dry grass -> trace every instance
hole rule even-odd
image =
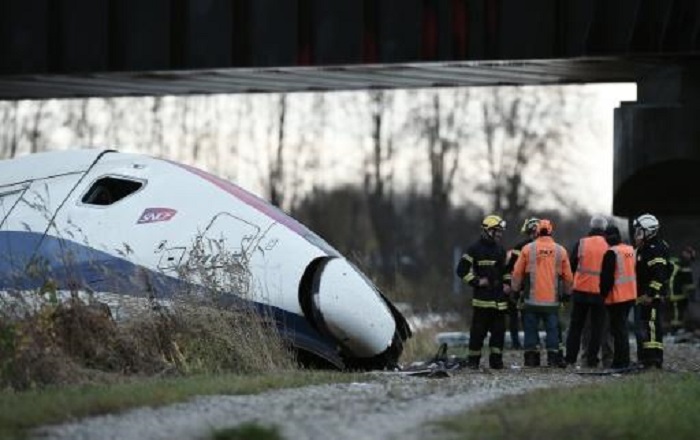
[[[413,362],[420,362],[429,360],[436,354],[439,346],[435,339],[439,333],[457,331],[455,323],[446,322],[415,330],[413,337],[406,342],[404,348],[400,361],[403,364],[409,364]],[[464,355],[461,350],[457,348],[450,349],[450,354],[457,355]]]
[[[0,323],[0,387],[18,390],[53,385],[101,382],[119,378],[125,375],[181,375],[207,373],[258,373],[295,368],[294,356],[278,335],[274,323],[252,311],[243,309],[235,310],[218,309],[182,302],[168,311],[146,311],[118,324],[103,306],[72,300],[57,305],[44,304],[36,310],[14,317],[4,316]]]
[[[154,301],[149,282],[140,296],[123,296],[118,309],[129,309],[126,318],[114,319],[111,309],[91,295],[77,289],[67,292],[59,292],[49,273],[44,274],[44,287],[35,292],[15,292],[5,295],[0,310],[0,388],[24,390],[43,386],[102,382],[120,379],[124,376],[161,376],[215,373],[261,373],[293,369],[296,365],[294,354],[280,336],[274,320],[254,308],[250,288],[253,283],[244,257],[224,252],[222,243],[218,242],[218,250],[197,242],[181,271],[182,291],[171,293],[167,306]],[[42,276],[37,271],[26,276]],[[118,278],[122,274],[104,274]]]

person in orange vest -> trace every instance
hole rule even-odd
[[[532,242],[537,237],[537,226],[540,219],[533,217],[525,219],[521,228],[520,233],[526,237],[526,238],[516,244],[512,250],[507,253],[507,271],[512,274],[514,268],[518,258],[522,252],[522,248]],[[513,291],[509,296],[508,309],[508,327],[510,334],[511,341],[513,349],[521,349],[521,344],[519,338],[519,325],[521,320],[520,311],[520,292]]]
[[[610,225],[605,229],[606,240],[610,247],[604,255],[601,269],[600,282],[600,294],[605,300],[606,307],[609,317],[610,330],[613,340],[613,355],[611,369],[628,368],[630,364],[629,333],[627,325],[629,312],[637,297],[636,274],[636,255],[633,247],[627,244],[622,243],[619,229],[614,225]]]
[[[558,350],[559,342],[559,325],[558,312],[561,296],[570,294],[571,285],[573,280],[568,254],[565,248],[552,239],[553,225],[548,219],[540,219],[537,228],[537,238],[523,248],[520,256],[516,262],[512,278],[512,290],[517,291],[523,290],[524,294],[523,318],[525,335],[524,344],[524,365],[528,367],[540,366],[540,353],[537,347],[539,321],[543,321],[546,332],[547,361],[549,366],[565,367],[566,365]],[[563,292],[560,288],[563,280]]]
[[[600,350],[605,314],[604,300],[600,294],[600,273],[604,254],[609,248],[604,233],[608,221],[602,216],[592,216],[590,223],[590,230],[587,236],[579,240],[572,250],[571,269],[574,274],[572,305],[569,328],[566,344],[566,363],[571,365],[577,363],[581,342],[581,335],[588,315],[590,315],[590,338],[586,353],[586,366],[595,367],[599,364],[598,354]]]

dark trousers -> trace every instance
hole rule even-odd
[[[490,333],[489,341],[490,355],[490,359],[496,358],[501,359],[504,346],[505,330],[505,311],[498,310],[493,308],[474,307],[472,321],[470,329],[469,350],[469,359],[473,362],[478,362],[485,339],[488,333]]]
[[[590,315],[590,338],[586,352],[586,366],[593,367],[599,363],[598,354],[600,349],[602,329],[605,317],[605,306],[603,303],[583,302],[573,301],[572,305],[571,316],[566,345],[566,362],[572,364],[577,362],[581,343],[581,335],[588,315]]]
[[[547,309],[539,310],[532,308],[530,309],[526,308],[523,312],[524,330],[525,334],[524,345],[525,352],[539,351],[537,344],[539,341],[538,330],[540,321],[544,323],[546,334],[546,339],[545,343],[548,353],[554,352],[558,352],[559,344],[559,334],[560,330],[558,316],[558,312],[555,310]]]
[[[510,335],[511,343],[513,348],[520,348],[521,344],[519,339],[520,317],[520,311],[517,302],[513,301],[508,301],[508,327]]]
[[[638,362],[647,367],[655,366],[661,368],[663,361],[663,335],[661,309],[659,300],[649,304],[638,304],[635,312],[636,324],[637,352]]]
[[[633,303],[631,300],[627,302],[611,304],[606,306],[609,318],[610,331],[613,341],[613,356],[611,368],[624,368],[629,366],[630,362],[629,332],[627,322],[630,309]]]
[[[611,366],[612,362],[614,347],[613,339],[610,332],[610,323],[606,305],[606,312],[604,315],[603,324],[601,330],[601,335],[600,352],[602,359],[602,365],[607,368]],[[581,355],[584,359],[588,359],[589,357],[587,352],[589,347],[591,327],[589,314],[587,318],[582,332],[581,341],[581,346],[582,348]]]

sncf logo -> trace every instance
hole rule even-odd
[[[176,210],[167,208],[147,208],[140,216],[136,224],[141,224],[159,222],[169,221],[177,212]]]

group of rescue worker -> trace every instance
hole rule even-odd
[[[582,363],[591,368],[599,366],[599,353],[604,339],[612,339],[612,355],[611,368],[622,369],[631,365],[628,335],[628,316],[633,307],[637,348],[637,363],[644,368],[661,368],[663,363],[663,348],[662,305],[670,304],[672,330],[682,326],[683,313],[693,286],[691,264],[696,254],[690,247],[684,249],[680,259],[670,259],[668,245],[659,235],[660,223],[654,215],[644,214],[633,220],[632,227],[634,247],[623,242],[619,228],[600,215],[591,217],[589,233],[576,243],[569,254],[566,248],[554,240],[554,225],[549,219],[529,218],[525,220],[520,232],[527,237],[507,253],[501,243],[506,223],[499,215],[488,215],[483,220],[481,238],[470,246],[457,265],[456,275],[473,287],[473,308],[467,362],[469,368],[479,368],[484,340],[489,335],[489,367],[502,370],[506,325],[508,320],[514,348],[520,348],[518,329],[521,314],[524,337],[524,366],[537,367],[541,363],[539,330],[541,322],[544,329],[547,366],[562,367],[577,364],[584,334],[588,335]],[[560,313],[563,304],[569,300],[571,304],[569,327],[564,341]]]

